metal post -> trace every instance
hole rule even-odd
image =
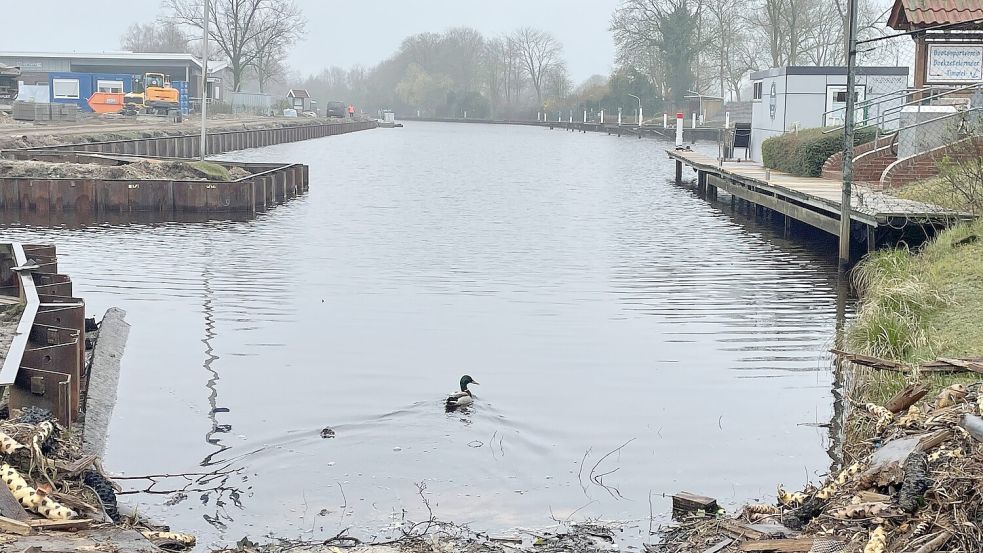
[[[207,102],[207,85],[208,39],[209,13],[209,0],[204,0],[203,5],[203,43],[202,47],[201,106],[200,157],[203,162],[207,156],[206,122]]]
[[[666,113],[664,113],[663,122],[663,129],[668,128],[668,114]]]
[[[600,124],[603,125],[604,125],[604,111],[603,107],[600,111]]]
[[[849,12],[848,38],[847,83],[846,112],[844,120],[844,136],[843,179],[840,220],[839,253],[839,267],[841,272],[847,270],[850,259],[850,238],[853,167],[855,103],[854,92],[855,85],[856,51],[856,36],[857,0],[849,0],[848,8]]]
[[[675,142],[677,147],[681,147],[683,143],[683,135],[684,117],[682,113],[676,113],[676,131]]]
[[[622,124],[622,109],[620,106],[618,109],[618,126],[620,127]]]

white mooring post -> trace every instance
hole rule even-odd
[[[725,112],[725,129],[729,129],[730,125],[730,114],[729,112]]]
[[[558,111],[558,115],[557,122],[562,122],[562,112],[560,111]]]
[[[537,122],[540,122],[541,120],[541,113],[537,111]]]
[[[644,119],[643,113],[643,109],[640,105],[639,108],[639,115],[638,126],[641,127]]]
[[[681,147],[683,143],[683,137],[684,117],[683,113],[676,113],[676,146]]]
[[[697,124],[697,117],[696,113],[693,113],[692,116],[692,128],[696,128]]]
[[[618,126],[621,126],[622,124],[622,109],[620,106],[618,109]]]
[[[604,111],[603,107],[600,111],[600,124],[603,125],[604,123]]]
[[[467,119],[467,111],[464,111],[464,119]]]
[[[569,113],[568,118],[569,116],[568,123],[572,124],[573,118],[572,110],[570,110]]]
[[[583,115],[583,123],[587,124],[587,110],[584,110]]]
[[[666,113],[664,113],[663,121],[663,125],[664,129],[667,128],[668,128],[668,114]]]

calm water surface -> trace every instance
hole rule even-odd
[[[120,305],[132,326],[106,460],[110,471],[132,475],[209,471],[230,462],[242,471],[179,496],[128,495],[139,508],[213,544],[268,534],[325,538],[350,525],[354,534],[369,538],[403,515],[418,520],[426,515],[415,484],[423,482],[436,516],[492,531],[551,523],[549,516],[633,520],[647,533],[650,503],[657,519],[669,509],[667,494],[684,489],[718,497],[726,506],[772,495],[776,482],[796,487],[828,470],[829,432],[815,425],[831,420],[833,376],[824,352],[832,343],[836,321],[835,244],[790,239],[668,182],[674,170],[658,142],[521,127],[410,123],[405,129],[384,129],[236,153],[230,159],[304,162],[310,165],[311,193],[248,222],[224,221],[50,228],[10,223],[2,231],[8,239],[57,242],[62,270],[71,274],[92,315]],[[478,380],[476,405],[467,413],[445,414],[441,401],[465,372]],[[184,485],[172,479],[155,487],[163,492]],[[327,425],[337,437],[321,439]]]

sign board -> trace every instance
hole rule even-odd
[[[928,50],[926,72],[926,83],[973,83],[983,81],[983,45],[968,45],[928,44]]]

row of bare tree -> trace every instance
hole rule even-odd
[[[550,33],[527,27],[499,37],[487,38],[474,28],[460,27],[441,33],[421,33],[407,37],[392,56],[370,69],[357,66],[348,70],[333,66],[298,83],[318,98],[350,100],[370,108],[392,108],[401,112],[441,117],[460,117],[467,113],[469,117],[508,117],[537,110],[567,96],[572,86],[562,55],[562,46]]]
[[[270,82],[284,75],[288,50],[305,34],[306,21],[300,9],[290,0],[210,0],[208,18],[209,46],[209,58],[227,61],[233,80],[233,90],[239,91],[247,79],[254,79],[262,92]],[[130,26],[121,39],[121,46],[126,50],[142,52],[192,52],[200,56],[201,43],[196,39],[202,35],[205,18],[203,0],[164,0],[165,13],[157,21],[146,24],[136,23]]]
[[[710,93],[739,100],[749,72],[758,69],[791,65],[839,65],[845,63],[848,0],[624,0],[613,16],[611,27],[618,49],[618,62],[621,67],[631,67],[646,75],[666,101],[680,102],[684,96],[693,92]],[[889,0],[858,0],[858,30],[861,38],[883,33]],[[887,46],[861,52],[863,60],[870,62],[895,60],[897,42]]]

